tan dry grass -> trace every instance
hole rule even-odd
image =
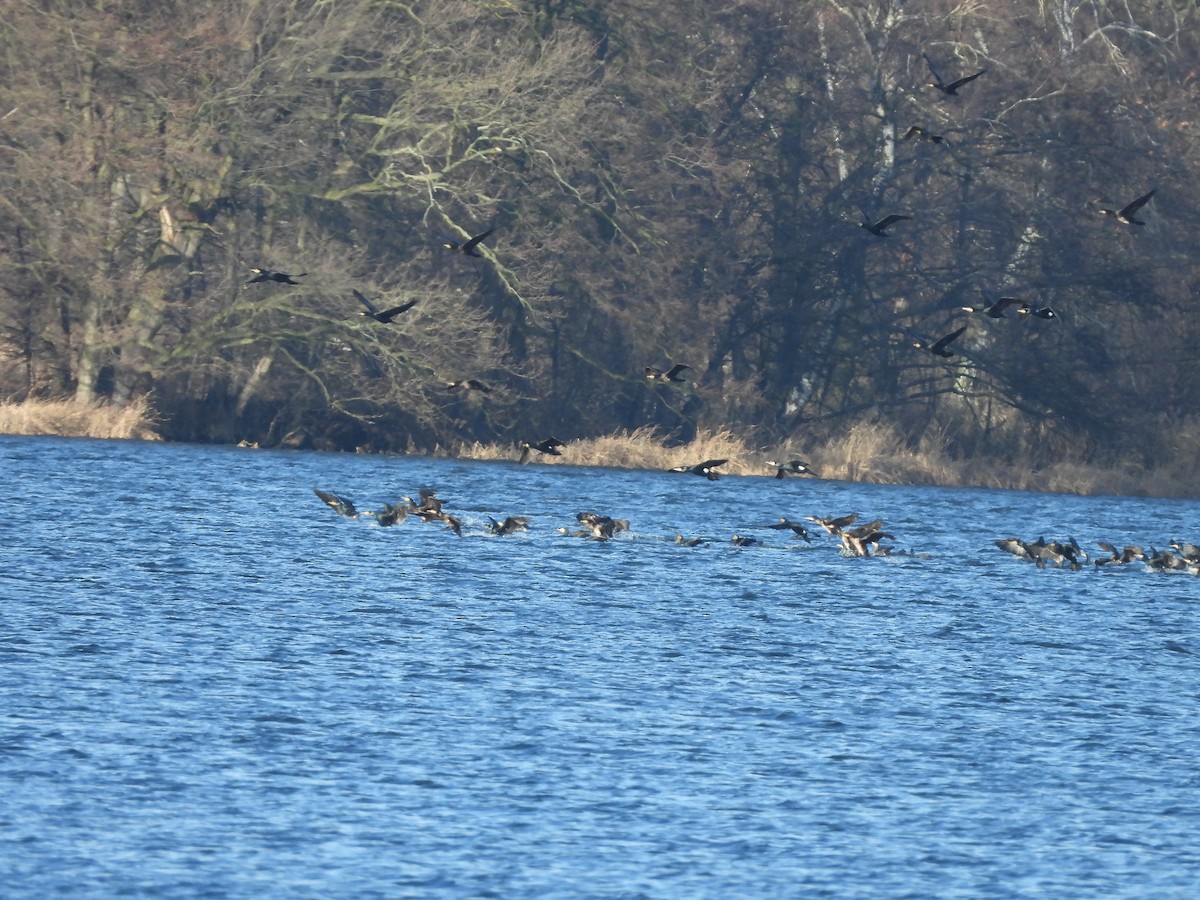
[[[743,440],[728,431],[701,432],[688,444],[668,446],[659,432],[653,427],[643,427],[630,431],[620,430],[610,435],[569,441],[561,450],[561,456],[533,454],[536,460],[543,463],[655,470],[666,470],[678,465],[690,465],[712,459],[728,459],[720,471],[724,474],[759,474],[763,471],[752,451]],[[457,456],[479,460],[517,459],[521,453],[514,445],[477,443],[460,447]]]
[[[121,409],[108,404],[85,405],[69,400],[27,400],[15,403],[0,402],[0,433],[22,435],[48,435],[115,439],[162,440],[154,428],[154,414],[146,398],[139,398]]]

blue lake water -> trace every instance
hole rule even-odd
[[[1174,538],[1200,543],[1200,503],[729,477],[716,482],[669,473],[0,436],[0,779],[0,880],[3,896],[335,897],[1194,897],[1200,894],[1200,639],[1200,577],[1127,568],[1042,571],[996,548],[993,539],[1010,536],[1165,546]],[[762,527],[780,518],[851,513],[884,518],[896,545],[928,556],[849,559],[822,533],[810,545]],[[465,524],[463,537],[413,518],[393,529],[338,516],[311,493],[318,486],[373,509],[429,485]],[[583,509],[631,520],[631,532],[602,543],[557,534]],[[485,534],[486,516],[528,515],[530,531],[503,538]],[[713,538],[695,549],[673,544],[675,533]],[[759,537],[763,546],[733,548],[732,533]]]

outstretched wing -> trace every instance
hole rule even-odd
[[[472,237],[461,246],[461,251],[465,253],[473,255],[474,248],[494,231],[494,227]]]
[[[1134,214],[1152,198],[1156,190],[1155,188],[1148,193],[1132,202],[1122,209],[1119,214],[1122,217],[1128,218]]]
[[[938,86],[944,86],[944,81],[928,56],[929,55],[922,53],[923,56]]]
[[[983,74],[988,70],[982,70],[972,75],[961,78],[951,83],[944,88],[947,93],[954,93],[960,87],[974,80]]]
[[[389,321],[397,315],[407,311],[417,304],[418,300],[413,300],[406,303],[386,310],[379,316],[384,320]]]
[[[963,325],[954,331],[937,340],[930,349],[932,353],[938,353],[945,350],[948,345],[956,339],[965,331],[967,326]]]
[[[352,289],[352,293],[362,304],[366,309],[369,315],[373,317],[378,315],[379,311],[375,305],[365,296],[361,292],[356,289]]]

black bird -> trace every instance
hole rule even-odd
[[[421,488],[418,493],[419,501],[415,501],[410,497],[406,496],[402,498],[408,503],[407,512],[416,515],[426,521],[440,517],[442,513],[443,501],[437,498],[437,490],[432,488]]]
[[[872,224],[868,220],[858,224],[862,227],[873,234],[880,237],[887,237],[886,229],[895,222],[912,219],[911,216],[892,214]]]
[[[781,517],[778,523],[774,523],[766,526],[775,530],[790,530],[798,537],[802,539],[806,542],[812,542],[807,528],[799,523],[791,521],[785,517]]]
[[[622,519],[614,519],[608,516],[589,511],[576,514],[577,521],[589,529],[591,538],[598,540],[607,540],[617,533],[629,530],[629,521]]]
[[[528,519],[523,516],[507,516],[503,522],[499,522],[491,516],[488,516],[490,532],[495,535],[509,535],[521,530],[527,530],[528,526]]]
[[[933,134],[920,125],[912,125],[900,139],[902,141],[907,141],[914,138],[930,142],[936,144],[940,144],[944,142],[944,136]]]
[[[648,380],[669,383],[677,383],[684,382],[688,379],[679,376],[683,371],[690,370],[690,366],[683,364],[675,364],[669,370],[665,371],[652,367],[645,367],[645,376]]]
[[[409,513],[408,507],[398,504],[385,504],[382,510],[378,511],[374,511],[370,513],[380,526],[387,527],[393,526],[401,523],[405,521]]]
[[[815,522],[831,535],[835,536],[839,536],[844,528],[857,522],[859,517],[857,513],[853,513],[838,517],[825,517],[807,516],[806,520]]]
[[[677,534],[675,538],[675,543],[685,547],[695,547],[705,542],[703,537],[694,537],[685,539],[682,534]]]
[[[679,473],[688,473],[702,476],[714,481],[719,479],[719,474],[714,470],[728,461],[727,459],[714,459],[691,465],[684,465],[673,467],[668,471]]]
[[[450,391],[461,390],[469,391],[476,390],[485,393],[491,393],[492,389],[488,384],[476,379],[467,378],[446,382],[446,390]]]
[[[415,300],[381,311],[365,296],[356,289],[351,289],[354,295],[366,308],[359,314],[364,317],[369,317],[383,324],[390,324],[396,316],[412,308],[419,301]]]
[[[798,460],[791,460],[784,462],[767,461],[766,464],[776,468],[775,478],[782,479],[789,475],[817,475],[805,462]]]
[[[1134,219],[1134,214],[1152,198],[1156,189],[1135,200],[1119,210],[1114,210],[1103,208],[1099,210],[1100,214],[1114,219],[1120,223],[1134,225],[1144,225],[1144,222]]]
[[[742,547],[752,546],[758,544],[758,540],[752,537],[744,537],[735,533],[732,538],[731,541],[735,546]]]
[[[1048,306],[1034,309],[1023,309],[1019,312],[1022,316],[1029,315],[1046,320],[1056,319],[1058,317],[1054,310]]]
[[[558,448],[566,445],[555,437],[550,437],[546,439],[533,444],[526,442],[521,443],[522,452],[519,461],[521,463],[525,463],[530,459],[531,451],[535,450],[542,454],[557,456],[562,456],[561,452]]]
[[[474,249],[494,231],[494,227],[461,242],[451,237],[443,235],[443,246],[451,251],[474,257],[481,258],[481,254]]]
[[[304,277],[307,273],[300,273],[294,276],[283,272],[277,272],[265,269],[255,267],[251,267],[250,271],[255,273],[255,277],[244,283],[246,285],[269,281],[286,284],[295,285],[299,284],[294,278]]]
[[[952,96],[956,95],[959,88],[972,81],[984,74],[987,70],[982,70],[972,75],[961,78],[947,84],[942,78],[927,55],[923,54],[929,68],[935,79],[935,81],[928,84],[948,96]]]
[[[1027,302],[1012,297],[1001,297],[986,307],[961,307],[962,310],[969,312],[981,312],[992,318],[1006,318],[1003,311],[1014,304],[1022,304],[1022,308],[1017,311],[1022,315],[1031,312],[1031,305]]]
[[[967,326],[964,325],[954,331],[940,338],[931,344],[919,339],[914,342],[915,347],[926,350],[932,354],[944,358],[952,358],[956,353],[947,349],[947,345],[956,339],[965,331]]]
[[[353,502],[336,494],[313,488],[315,494],[324,502],[341,515],[350,518],[358,518],[358,513]]]

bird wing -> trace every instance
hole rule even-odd
[[[683,364],[675,364],[666,374],[667,379],[672,379],[681,372],[685,370],[690,370],[690,366]]]
[[[1153,189],[1148,193],[1132,202],[1126,206],[1120,211],[1119,215],[1127,218],[1135,213],[1151,199],[1157,189]]]
[[[901,138],[901,141],[906,141],[915,136],[922,134],[924,130],[920,125],[912,125]]]
[[[356,289],[352,289],[352,292],[357,299],[361,302],[371,316],[376,316],[379,312],[378,308],[365,296],[361,292]]]
[[[939,86],[943,86],[944,82],[940,74],[934,66],[928,55],[923,53],[923,56],[936,82]]]
[[[972,75],[961,78],[947,85],[945,89],[947,93],[952,93],[962,86],[974,80],[983,74],[988,70],[980,70],[980,71]]]
[[[912,218],[911,216],[892,214],[877,222],[874,228],[877,229],[883,229],[896,222],[904,220],[908,220]]]
[[[494,231],[494,227],[472,237],[467,241],[459,248],[465,253],[469,253],[471,251]]]
[[[385,319],[389,320],[399,314],[407,311],[417,304],[418,300],[413,300],[406,303],[389,309],[380,314]],[[360,297],[360,299],[366,299]]]
[[[965,331],[967,326],[963,325],[954,331],[942,337],[935,342],[930,349],[935,353],[946,348],[946,346],[957,338]]]

